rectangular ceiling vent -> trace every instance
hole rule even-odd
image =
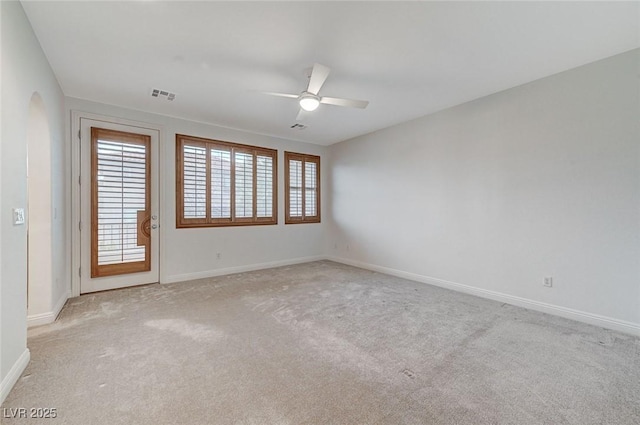
[[[175,98],[175,93],[174,93],[164,90],[154,88],[151,92],[151,96],[157,98],[163,98],[169,101],[173,101]]]
[[[307,126],[302,124],[297,123],[293,125],[290,128],[294,129],[303,130],[307,128]]]

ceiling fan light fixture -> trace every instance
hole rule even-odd
[[[304,110],[309,112],[313,111],[319,107],[320,101],[318,97],[313,95],[309,93],[304,93],[300,96],[299,101],[300,107]]]

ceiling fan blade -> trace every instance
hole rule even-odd
[[[261,92],[261,93],[269,95],[282,97],[291,98],[296,98],[296,100],[299,96],[300,95],[282,93],[274,92]]]
[[[317,95],[328,76],[330,72],[330,68],[320,64],[315,63],[312,70],[309,81],[307,92]]]
[[[321,97],[320,102],[322,104],[327,104],[339,106],[359,108],[362,109],[366,108],[370,101],[356,100],[339,98],[329,97]]]

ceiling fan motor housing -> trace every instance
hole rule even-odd
[[[304,91],[300,95],[298,100],[301,108],[307,111],[311,111],[316,110],[320,103],[320,97],[311,93]]]

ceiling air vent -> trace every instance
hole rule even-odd
[[[175,98],[175,93],[174,93],[164,90],[154,88],[151,92],[151,96],[157,98],[164,98],[169,101],[173,101]]]
[[[293,129],[303,130],[307,128],[307,126],[302,124],[297,123],[289,127]]]

